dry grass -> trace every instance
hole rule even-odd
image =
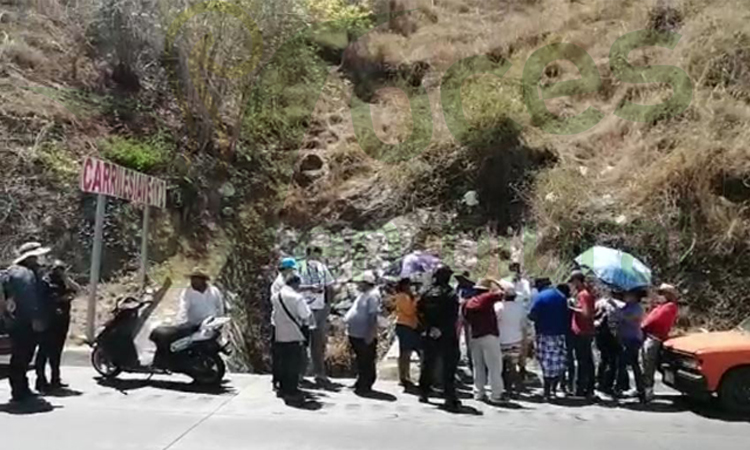
[[[750,153],[746,147],[750,123],[750,13],[743,1],[680,0],[666,3],[653,0],[548,0],[495,2],[446,0],[433,2],[437,23],[422,22],[373,33],[351,53],[354,71],[371,72],[423,62],[430,68],[423,82],[432,98],[446,69],[465,56],[487,54],[511,61],[512,67],[501,81],[488,76],[470,77],[463,86],[463,105],[469,123],[482,130],[509,116],[522,126],[521,139],[528,147],[552,149],[558,161],[553,167],[540,171],[527,197],[541,238],[536,252],[542,266],[567,258],[593,242],[609,243],[634,251],[652,263],[659,278],[683,283],[698,314],[725,324],[735,315],[750,313],[749,294],[732,288],[750,279],[750,271],[723,267],[750,249]],[[562,116],[574,116],[593,106],[606,116],[596,127],[574,136],[554,136],[533,128],[521,99],[520,82],[526,60],[536,49],[555,42],[571,42],[585,49],[594,61],[602,79],[601,91],[546,101],[549,111]],[[647,27],[678,32],[683,36],[674,50],[652,47],[633,50],[629,61],[635,65],[674,65],[686,71],[695,85],[692,105],[680,116],[654,123],[633,123],[614,116],[614,111],[624,99],[641,104],[660,104],[672,95],[670,87],[659,85],[635,85],[621,82],[612,75],[608,60],[611,46],[621,35]],[[374,166],[394,188],[399,209],[440,199],[445,200],[466,184],[450,182],[449,176],[481,170],[484,160],[468,157],[469,148],[457,147],[452,135],[436,132],[427,150],[409,161],[382,167]],[[380,122],[380,140],[400,142],[409,130],[408,108],[390,98],[375,109],[387,109],[392,123]],[[575,65],[564,61],[548,66],[543,82],[555,83],[580,77]],[[445,128],[440,108],[432,108],[436,130]],[[726,270],[722,277],[703,273],[706,264]],[[732,299],[714,305],[704,299],[717,296]]]
[[[13,63],[23,69],[29,69],[33,70],[38,69],[44,66],[47,60],[43,53],[39,50],[29,45],[24,40],[12,40],[0,46],[0,57],[6,61]]]
[[[651,8],[651,2],[616,2],[615,11],[596,10],[596,1],[583,2],[578,19],[568,11],[565,27],[554,33],[575,39],[582,31],[570,27],[584,23],[598,38],[586,40],[586,49],[599,64],[606,90],[595,96],[565,99],[578,103],[575,113],[590,105],[610,116],[590,131],[572,137],[539,137],[537,142],[551,144],[560,156],[560,164],[538,176],[532,202],[542,239],[541,250],[568,256],[597,241],[629,248],[653,263],[658,278],[677,281],[688,293],[695,319],[725,326],[750,311],[747,291],[735,289],[738,284],[745,284],[750,275],[746,270],[726,265],[750,248],[750,158],[746,145],[749,124],[750,60],[745,49],[750,29],[746,9],[741,2],[693,1],[673,2],[672,9]],[[689,110],[677,117],[652,124],[630,123],[611,116],[613,108],[622,98],[643,104],[659,104],[672,92],[659,86],[634,87],[611,79],[607,70],[601,70],[611,43],[620,34],[641,28],[642,24],[675,30],[684,36],[674,51],[648,48],[631,53],[633,64],[669,64],[684,68],[694,82],[694,98]],[[559,101],[549,102],[550,109],[563,112],[566,105]],[[719,302],[710,301],[719,297],[726,299]]]
[[[550,266],[566,261],[592,243],[616,245],[636,253],[653,265],[658,279],[676,282],[687,291],[696,318],[726,325],[738,315],[750,313],[750,291],[735,287],[750,283],[750,269],[733,263],[750,252],[750,152],[747,148],[750,113],[750,11],[744,1],[676,0],[664,3],[656,0],[587,0],[482,1],[437,0],[428,6],[437,21],[423,20],[423,8],[393,27],[384,26],[350,48],[344,64],[355,76],[373,76],[386,88],[389,75],[422,63],[429,68],[421,81],[430,96],[435,131],[425,151],[386,165],[358,151],[349,118],[336,131],[344,145],[328,146],[330,174],[317,193],[302,198],[316,211],[333,211],[374,192],[373,183],[390,193],[388,204],[372,203],[397,212],[424,204],[450,206],[466,189],[491,186],[484,197],[501,207],[492,212],[504,217],[511,213],[502,206],[513,201],[512,188],[490,184],[486,172],[494,170],[497,184],[519,182],[507,170],[526,173],[540,165],[521,163],[546,150],[553,152],[557,163],[534,172],[534,182],[524,195],[540,237],[533,250],[541,272],[555,272]],[[528,56],[546,44],[570,41],[586,50],[595,63],[603,83],[600,91],[545,101],[551,113],[571,117],[591,107],[601,111],[605,119],[588,131],[572,136],[551,135],[534,128],[521,96],[520,82]],[[613,115],[623,100],[641,104],[659,104],[673,94],[667,85],[637,85],[621,82],[611,73],[609,56],[612,45],[621,35],[645,28],[679,32],[683,36],[674,50],[652,47],[633,50],[628,58],[633,65],[672,65],[682,68],[695,84],[691,106],[679,116],[651,123],[632,123]],[[462,88],[462,103],[470,129],[468,142],[447,132],[440,96],[441,78],[455,62],[475,54],[507,59],[512,65],[502,80],[488,76],[468,77]],[[414,129],[403,94],[374,89],[369,92],[378,140],[389,143],[403,142]],[[521,127],[516,146],[479,132],[511,118]],[[555,83],[580,78],[575,65],[560,60],[547,67],[542,83]],[[421,2],[397,2],[403,7],[420,8]]]

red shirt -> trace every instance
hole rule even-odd
[[[573,312],[571,327],[572,331],[575,335],[588,336],[593,336],[595,333],[594,316],[595,318],[595,305],[596,299],[588,290],[584,289],[577,294],[577,308],[583,311],[581,312]]]
[[[490,292],[486,292],[472,298],[465,304],[465,315],[471,329],[472,338],[479,338],[490,335],[499,336],[498,324],[494,306],[495,303],[502,300],[501,294]]]
[[[668,340],[671,329],[675,324],[678,314],[678,307],[676,303],[672,302],[668,302],[655,307],[645,318],[642,325],[642,329],[644,333],[662,341]]]

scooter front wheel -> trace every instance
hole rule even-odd
[[[116,364],[115,364],[105,350],[97,344],[92,351],[91,358],[92,365],[97,372],[102,376],[106,378],[116,378],[123,370]]]

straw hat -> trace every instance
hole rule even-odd
[[[474,287],[474,289],[479,290],[488,291],[492,290],[496,288],[500,288],[500,284],[498,281],[491,278],[482,278]]]
[[[207,280],[210,280],[210,275],[208,275],[207,271],[200,267],[196,267],[186,276],[189,278],[203,278]]]
[[[665,294],[670,295],[675,299],[679,298],[680,294],[678,289],[674,286],[670,284],[664,283],[657,288],[657,292],[660,294],[664,295]]]
[[[22,262],[31,257],[39,256],[44,255],[50,252],[52,250],[48,247],[43,247],[41,243],[37,242],[27,242],[22,245],[18,248],[16,252],[18,256],[13,262],[13,264],[18,264]]]

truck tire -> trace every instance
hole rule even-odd
[[[719,390],[719,398],[723,408],[733,412],[742,413],[750,413],[750,367],[742,367],[730,370],[723,378]]]

